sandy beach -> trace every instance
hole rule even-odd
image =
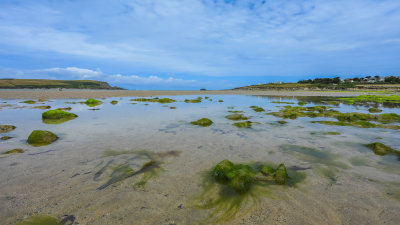
[[[373,92],[365,92],[359,91],[355,92],[347,91],[262,91],[228,90],[202,91],[156,91],[148,90],[150,91],[127,90],[88,90],[68,89],[60,91],[53,89],[48,90],[34,89],[18,89],[14,90],[0,90],[0,99],[22,99],[37,98],[52,99],[83,98],[91,98],[114,97],[122,97],[137,96],[141,97],[152,96],[165,96],[188,95],[252,95],[275,96],[355,96],[369,94],[377,94]]]

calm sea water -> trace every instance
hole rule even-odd
[[[400,224],[400,163],[395,156],[378,156],[363,145],[374,142],[381,142],[395,149],[400,149],[400,130],[331,126],[309,122],[315,120],[333,120],[328,118],[300,118],[293,120],[288,119],[286,124],[276,123],[282,119],[264,113],[278,111],[287,104],[272,103],[273,101],[298,102],[296,98],[245,96],[211,96],[200,103],[185,103],[184,99],[193,99],[199,96],[172,96],[177,102],[167,104],[138,102],[133,104],[132,97],[102,99],[103,104],[92,108],[77,102],[87,99],[58,99],[32,105],[23,103],[19,100],[0,100],[0,119],[0,124],[11,124],[17,127],[14,131],[0,135],[13,136],[10,140],[0,142],[0,153],[17,148],[25,149],[25,153],[0,156],[0,224],[14,224],[24,219],[39,214],[50,215],[57,218],[72,214],[78,224],[206,224],[210,223],[247,224]],[[250,198],[239,196],[227,196],[232,199],[221,198],[223,193],[208,193],[205,189],[207,171],[224,158],[236,163],[248,163],[261,162],[277,164],[282,163],[306,177],[294,187],[272,185],[259,190]],[[135,175],[100,189],[114,174],[119,165],[127,163],[134,167],[146,162],[146,157],[159,161],[155,172]],[[77,118],[61,124],[44,124],[40,116],[45,110],[31,108],[40,105],[49,105],[54,109],[61,107],[72,107],[71,112],[77,114]],[[47,146],[33,147],[25,143],[32,130],[49,130],[59,136],[59,140]],[[252,128],[237,128],[231,125],[235,122],[225,118],[229,110],[239,110],[253,122]],[[368,107],[341,104],[334,109],[344,112],[367,112]],[[211,119],[215,123],[209,127],[196,126],[189,123],[204,117]],[[318,98],[304,100],[308,106],[321,105]],[[385,112],[400,113],[400,108],[380,107]],[[253,112],[252,105],[263,107],[267,112]],[[327,135],[326,132],[339,132],[341,135]],[[202,207],[213,201],[218,201],[209,207]],[[144,186],[137,185],[144,180],[148,181]],[[120,101],[115,105],[109,104],[113,100]],[[228,210],[235,208],[234,214]]]

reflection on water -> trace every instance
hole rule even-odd
[[[177,101],[168,103],[131,101],[136,97],[112,98],[102,99],[102,103],[93,108],[81,103],[87,99],[65,100],[61,99],[27,104],[20,100],[0,100],[0,125],[15,125],[16,129],[0,135],[9,137],[0,140],[0,154],[15,149],[23,149],[24,153],[0,155],[0,220],[7,224],[13,224],[36,215],[48,215],[61,221],[65,215],[73,216],[75,222],[81,224],[197,224],[201,223],[252,224],[340,224],[400,224],[400,203],[399,199],[400,163],[395,155],[377,156],[365,144],[381,142],[394,149],[400,150],[399,130],[335,126],[314,123],[322,118],[301,117],[294,119],[284,119],[265,113],[278,112],[285,105],[297,106],[300,100],[305,107],[325,105],[343,113],[348,112],[369,113],[368,108],[375,107],[382,109],[382,113],[400,113],[397,105],[380,103],[346,104],[331,98],[305,97],[296,98],[256,96],[231,96],[172,96],[157,96],[161,99],[170,98]],[[292,176],[298,173],[304,175],[297,185],[289,187],[274,185],[256,185],[245,195],[234,194],[217,183],[205,172],[224,159],[246,164],[257,162],[276,164],[284,163]],[[42,122],[42,115],[49,107],[35,107],[42,105],[49,106],[53,109],[72,107],[69,112],[77,114],[77,118],[59,123]],[[32,130],[49,130],[60,138],[50,145],[34,148],[25,143]],[[202,118],[209,118],[214,123],[206,128],[189,123]],[[248,120],[234,121],[225,117],[237,113],[243,114]],[[251,121],[251,128],[234,127],[235,122]]]

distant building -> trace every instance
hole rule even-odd
[[[284,82],[278,81],[277,80],[276,84],[282,84]]]

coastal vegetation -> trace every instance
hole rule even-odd
[[[80,89],[112,89],[121,90],[122,88],[110,86],[108,83],[100,81],[88,80],[57,80],[35,79],[0,79],[0,89],[35,89],[40,88],[44,89],[55,88]]]

